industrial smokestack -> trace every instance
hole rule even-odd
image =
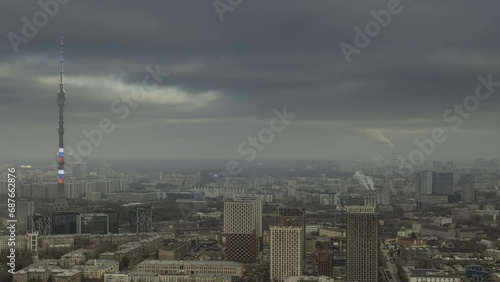
[[[377,200],[377,196],[375,190],[368,190],[366,191],[365,192],[364,198],[365,206],[377,207],[376,206]]]

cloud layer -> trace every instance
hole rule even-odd
[[[373,18],[369,11],[385,9],[388,1],[364,1],[245,0],[231,12],[226,12],[222,23],[210,1],[185,0],[140,2],[128,0],[94,1],[71,0],[26,44],[19,45],[19,53],[15,54],[7,38],[9,31],[21,35],[22,17],[30,18],[41,8],[35,1],[9,1],[2,3],[0,33],[4,35],[0,45],[0,131],[0,157],[9,160],[53,157],[57,143],[57,110],[56,99],[59,65],[58,35],[65,33],[65,68],[67,100],[66,115],[66,143],[74,147],[83,137],[81,130],[96,128],[103,117],[115,120],[117,127],[92,154],[104,158],[169,159],[238,158],[237,145],[266,126],[272,115],[272,109],[286,107],[298,118],[266,148],[262,158],[285,159],[348,159],[369,158],[375,154],[391,158],[391,149],[372,136],[374,132],[381,132],[391,140],[398,152],[405,154],[415,148],[414,138],[427,138],[434,127],[448,128],[442,117],[445,111],[474,93],[478,76],[491,73],[500,82],[500,41],[496,35],[500,20],[496,13],[500,7],[499,1],[401,1],[403,9],[360,54],[353,55],[351,64],[347,63],[338,45],[343,41],[353,44],[355,26],[362,27]],[[459,130],[450,133],[450,139],[436,150],[435,158],[500,157],[498,128],[500,103],[500,89],[488,101],[483,102]],[[118,120],[110,108],[112,101],[130,93],[140,86],[146,72],[144,67],[158,65],[170,74],[124,121]]]

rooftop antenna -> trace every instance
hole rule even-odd
[[[64,37],[65,36],[61,35],[60,40],[60,63],[61,67],[60,70],[60,86],[62,87],[63,83],[64,85],[63,78],[63,71],[64,53]],[[61,89],[62,91],[62,88]]]

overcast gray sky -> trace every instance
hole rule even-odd
[[[391,157],[391,149],[365,132],[378,128],[393,142],[398,152],[405,156],[417,147],[412,141],[429,137],[432,129],[438,126],[448,130],[449,140],[437,147],[433,158],[450,159],[480,157],[499,157],[500,88],[464,121],[459,130],[452,130],[442,117],[445,111],[474,93],[480,75],[493,74],[493,78],[500,82],[500,40],[498,36],[500,1],[455,1],[401,0],[402,12],[393,16],[390,23],[348,64],[338,45],[342,42],[353,44],[355,26],[363,28],[373,18],[369,11],[386,9],[388,1],[276,0],[245,0],[220,20],[210,0],[133,1],[129,0],[87,1],[73,0],[60,7],[60,11],[25,44],[20,44],[18,55],[14,52],[7,35],[10,31],[22,36],[23,16],[32,21],[33,14],[42,9],[36,1],[0,0],[0,29],[2,36],[0,43],[0,157],[5,160],[53,158],[57,148],[57,98],[59,63],[59,34],[65,34],[66,144],[72,147],[85,138],[81,131],[94,129],[102,118],[110,118],[117,127],[91,154],[100,158],[181,159],[242,158],[237,151],[238,144],[265,127],[273,115],[272,109],[287,106],[289,112],[298,115],[257,157],[264,159],[369,159],[375,156]],[[110,110],[111,103],[140,85],[148,66],[157,66],[171,74],[124,121]]]

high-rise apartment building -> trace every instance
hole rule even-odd
[[[270,226],[270,281],[275,282],[280,282],[289,277],[302,275],[304,266],[303,251],[304,235],[303,228],[291,226],[287,227],[277,226]]]
[[[245,199],[244,200],[226,201],[224,204],[224,233],[226,240],[226,260],[241,262],[246,263],[250,263],[254,261],[260,251],[260,245],[262,234],[262,202],[259,200]]]
[[[348,206],[346,216],[346,238],[347,260],[346,270],[347,276],[347,281],[368,282],[378,281],[378,251],[379,247],[378,240],[378,215],[374,207],[366,206]]]
[[[471,204],[474,203],[475,199],[475,193],[474,184],[473,180],[467,179],[460,181],[460,185],[462,186],[462,195],[461,199],[463,203]]]
[[[289,227],[289,226],[302,228],[302,238],[303,242],[301,243],[302,249],[302,255],[303,255],[302,259],[305,260],[305,250],[306,218],[306,214],[305,209],[291,208],[278,208],[278,226],[285,227]]]

